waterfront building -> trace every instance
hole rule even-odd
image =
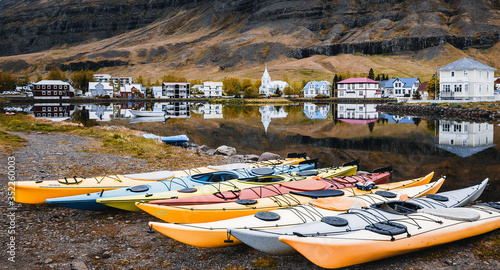
[[[330,97],[331,95],[332,84],[328,81],[311,81],[306,84],[303,89],[303,96],[306,98],[313,98],[317,96],[321,96]]]
[[[142,87],[142,84],[125,84],[121,86],[119,96],[122,98],[144,98],[145,96],[145,88]]]
[[[132,84],[133,82],[133,77],[111,77],[111,75],[107,74],[94,74],[94,77],[97,82],[111,83],[115,86],[127,84]]]
[[[440,88],[439,95],[439,99],[444,100],[494,100],[494,73],[496,69],[480,62],[469,58],[463,58],[459,60],[442,67],[438,69],[439,73]]]
[[[289,86],[287,82],[278,80],[272,81],[267,69],[267,65],[266,64],[265,70],[262,77],[261,78],[261,85],[259,88],[259,94],[268,97],[276,93],[276,90],[280,90],[283,94],[284,89]]]
[[[350,79],[343,80],[337,83],[338,98],[381,98],[381,91],[379,87],[379,82],[368,78],[348,78]]]
[[[154,86],[152,87],[153,97],[156,98],[163,98],[163,95],[162,86]]]
[[[428,82],[423,82],[425,83],[421,83],[417,89],[417,90],[420,94],[421,98],[421,100],[428,100],[429,96],[429,94],[427,90]]]
[[[64,82],[59,80],[43,80],[33,84],[33,97],[36,99],[67,99],[75,96],[75,92],[74,88],[67,82]]]
[[[113,88],[109,83],[101,82],[89,82],[88,88],[89,92],[90,97],[105,96],[113,97]]]
[[[167,98],[188,98],[190,94],[190,83],[180,82],[164,82],[162,85],[162,92],[164,97]]]
[[[394,78],[383,82],[385,83],[380,85],[381,91],[385,97],[394,98],[403,97],[407,97],[411,98],[421,84],[420,80],[417,78]]]
[[[203,91],[204,95],[204,97],[222,97],[222,93],[223,91],[222,86],[223,88],[223,82],[219,82],[205,81],[207,82],[203,82],[203,87],[201,90]]]

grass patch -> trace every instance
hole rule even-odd
[[[20,136],[9,134],[0,130],[0,150],[5,151],[10,150],[14,150],[25,145],[26,140]]]
[[[59,123],[54,123],[49,120],[37,119],[29,115],[20,114],[12,115],[8,115],[0,114],[0,125],[5,131],[18,132],[26,132],[31,131],[48,133],[46,132],[67,132],[75,130],[79,128],[79,127],[73,124]]]
[[[278,267],[278,263],[274,258],[268,257],[262,257],[264,258],[259,258],[252,262],[252,266],[257,267],[255,268],[272,269],[276,269],[277,265]]]

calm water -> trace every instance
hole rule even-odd
[[[193,143],[214,148],[223,145],[235,147],[239,154],[260,154],[264,152],[273,152],[284,156],[289,152],[306,152],[310,158],[319,157],[321,166],[337,165],[358,158],[362,160],[361,170],[369,171],[378,167],[393,165],[394,171],[393,181],[420,177],[434,170],[436,177],[446,174],[447,180],[441,190],[449,190],[475,184],[486,178],[490,178],[490,185],[481,198],[485,201],[500,200],[500,123],[474,123],[440,119],[434,120],[384,114],[375,110],[375,104],[344,104],[316,105],[311,103],[283,106],[227,106],[210,104],[166,103],[125,103],[127,104],[81,105],[39,104],[22,108],[16,107],[3,109],[8,110],[24,110],[40,118],[51,118],[58,121],[64,120],[70,117],[87,125],[119,125],[163,136],[186,134]],[[167,120],[161,117],[131,118],[130,109],[150,111],[165,111]]]

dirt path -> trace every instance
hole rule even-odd
[[[134,213],[121,211],[105,212],[93,212],[68,209],[46,205],[18,205],[14,212],[8,209],[7,177],[3,174],[1,180],[1,194],[2,204],[1,213],[4,218],[1,240],[4,247],[0,257],[2,269],[260,269],[320,269],[300,255],[284,257],[270,256],[243,245],[229,248],[205,249],[192,247],[168,238],[158,233],[147,233],[147,222],[156,219],[145,213]],[[100,153],[95,149],[95,139],[56,133],[50,134],[18,133],[28,140],[28,145],[13,154],[2,153],[0,157],[3,168],[7,168],[8,157],[14,157],[18,180],[54,179],[64,176],[84,176],[101,175],[108,172],[123,173],[164,170],[166,166],[145,166],[143,160],[134,158]],[[479,245],[486,247],[483,253],[498,249],[499,230],[488,234],[420,252],[356,266],[349,269],[500,269],[500,261],[491,259],[482,261],[473,249]],[[10,219],[14,215],[15,230],[9,234]],[[6,252],[15,246],[15,257]],[[15,262],[9,261],[9,257],[14,257]]]

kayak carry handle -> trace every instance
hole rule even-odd
[[[343,163],[342,165],[343,167],[350,166],[358,166],[359,168],[360,164],[360,160],[358,157],[358,159],[350,161],[350,162]]]
[[[372,173],[379,173],[388,172],[392,173],[393,169],[392,165],[389,165],[389,166],[377,168],[372,171]]]

